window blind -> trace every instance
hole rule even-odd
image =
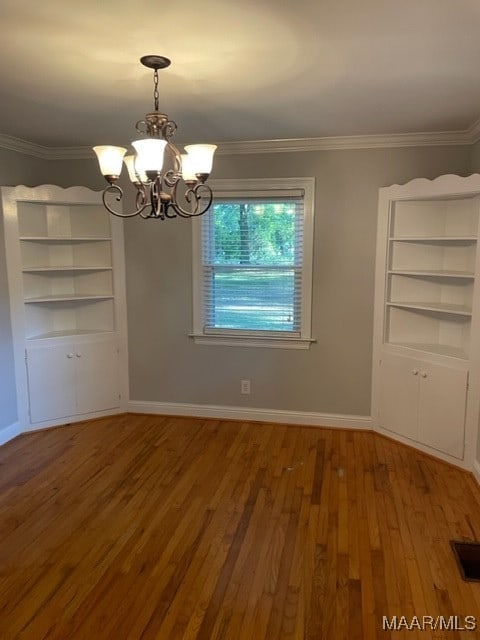
[[[299,190],[283,192],[279,190],[264,196],[260,193],[245,195],[230,193],[228,197],[216,197],[212,212],[202,220],[202,305],[204,333],[238,332],[244,334],[263,332],[273,335],[299,337],[301,328],[304,222],[303,193]]]

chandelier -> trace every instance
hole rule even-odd
[[[154,90],[154,111],[146,114],[145,119],[136,122],[136,131],[144,137],[131,143],[137,153],[126,156],[127,148],[112,146],[97,146],[93,148],[97,156],[101,171],[108,184],[103,191],[102,198],[105,208],[113,215],[126,218],[138,215],[144,218],[164,219],[179,216],[186,218],[203,215],[210,207],[213,199],[213,192],[206,183],[212,168],[213,156],[217,146],[208,144],[197,144],[184,146],[186,153],[182,154],[171,141],[178,125],[165,114],[159,111],[158,70],[168,67],[172,62],[163,56],[149,55],[141,58],[140,63],[153,70]],[[114,195],[117,202],[121,201],[124,195],[122,188],[117,184],[122,168],[122,161],[126,165],[130,180],[136,189],[135,210],[129,213],[123,213],[114,209],[111,203]]]

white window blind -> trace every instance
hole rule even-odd
[[[247,331],[262,331],[300,336],[302,299],[303,243],[303,196],[299,193],[292,195],[257,197],[224,197],[216,200],[212,214],[204,219],[202,231],[204,332],[220,330]]]
[[[294,348],[307,348],[310,338],[311,278],[313,215],[313,185],[311,179],[299,179],[301,187],[278,188],[268,181],[268,189],[252,188],[252,183],[262,185],[262,179],[246,181],[250,188],[244,188],[240,179],[234,187],[224,191],[215,188],[215,199],[211,211],[202,218],[194,231],[194,338],[212,342],[218,339],[221,343],[240,344],[241,338],[254,346],[250,339],[263,340],[262,346],[284,346]],[[306,190],[309,190],[308,205],[306,208]]]

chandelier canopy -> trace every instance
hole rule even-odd
[[[178,125],[165,114],[159,111],[158,70],[168,67],[172,62],[163,56],[149,55],[141,58],[140,62],[147,67],[153,69],[154,89],[154,111],[146,114],[145,119],[136,122],[136,130],[144,137],[131,143],[137,153],[125,156],[127,149],[123,147],[109,146],[99,146],[93,147],[98,159],[101,172],[108,183],[103,192],[102,197],[104,206],[111,214],[125,218],[139,215],[144,218],[164,219],[179,216],[187,218],[202,215],[210,208],[213,198],[212,190],[206,183],[211,171],[216,145],[206,144],[185,145],[186,153],[182,154],[171,141]],[[117,212],[112,206],[112,196],[116,196],[116,201],[121,201],[124,194],[122,188],[117,184],[122,168],[122,161],[126,165],[131,182],[136,188],[135,210],[129,213]]]

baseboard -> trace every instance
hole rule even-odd
[[[102,418],[114,415],[125,413],[127,409],[121,408],[115,408],[94,412],[69,416],[57,419],[52,419],[47,421],[29,424],[24,427],[23,433],[29,433],[42,430],[69,425],[73,424]]]
[[[16,437],[22,433],[18,421],[8,426],[0,429],[0,446],[6,443]]]
[[[324,414],[313,412],[284,411],[280,410],[229,406],[206,405],[183,403],[175,403],[140,401],[129,401],[127,410],[132,413],[140,413],[223,419],[239,420],[315,426],[372,430],[372,420],[370,416],[365,416],[334,414]]]
[[[472,472],[475,479],[480,486],[480,462],[476,460],[474,460],[473,465]]]

